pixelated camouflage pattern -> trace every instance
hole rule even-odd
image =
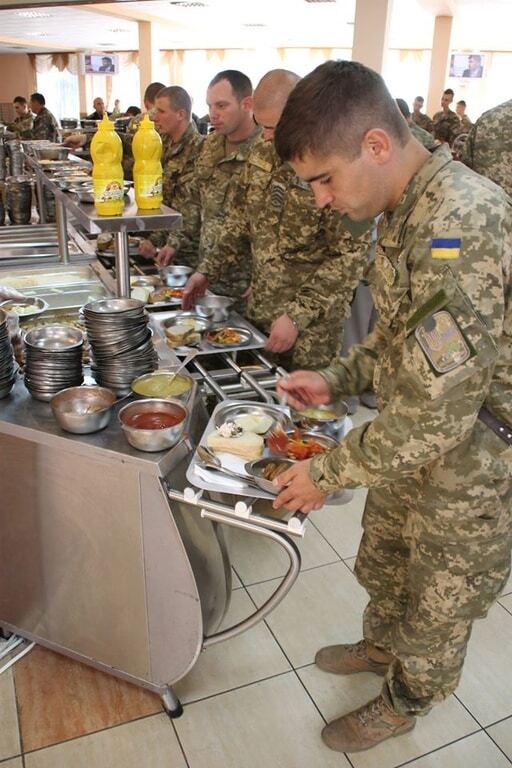
[[[23,115],[19,116],[12,122],[7,125],[8,130],[16,133],[18,137],[22,139],[28,139],[32,138],[32,133],[34,117],[30,111]]]
[[[149,116],[150,120],[154,121],[156,111],[154,107],[148,112],[142,112],[132,118],[127,125],[125,133],[119,134],[123,145],[123,155],[122,162],[124,179],[129,180],[133,180],[133,171],[134,159],[132,149],[132,145],[134,136],[146,114]]]
[[[182,214],[182,221],[180,229],[175,231],[160,231],[152,233],[149,239],[158,247],[168,244],[173,246],[179,251],[174,262],[195,268],[197,266],[200,230],[201,212],[199,207],[190,200],[188,188],[194,181],[196,161],[201,149],[204,137],[199,134],[194,123],[190,123],[182,137],[176,142],[172,142],[168,136],[164,136],[162,161],[163,169],[163,200],[164,204],[177,210]]]
[[[31,138],[35,140],[48,140],[55,143],[58,139],[58,124],[53,114],[44,106],[41,111],[34,118]]]
[[[478,173],[482,174],[501,186],[512,197],[512,99],[484,113],[473,126],[469,133],[462,157],[463,162]]]
[[[292,351],[275,356],[277,362],[287,369],[325,366],[340,352],[343,326],[355,290],[364,270],[371,235],[361,233],[369,227],[356,227],[361,239],[356,242],[348,232],[346,220],[330,208],[317,209],[310,185],[300,180],[288,163],[281,163],[272,142],[258,139],[249,155],[244,175],[245,194],[238,197],[238,205],[231,206],[212,252],[212,259],[222,260],[226,267],[237,263],[239,253],[250,250],[252,258],[251,292],[247,305],[247,317],[267,335],[274,320],[285,313],[294,321],[300,333]]]
[[[471,128],[473,124],[472,122],[467,115],[464,115],[458,119],[460,119],[461,131],[464,133],[468,133]]]
[[[201,208],[201,226],[198,270],[209,277],[211,290],[215,293],[240,298],[249,285],[251,278],[251,267],[250,248],[248,242],[238,254],[236,261],[226,264],[221,253],[213,254],[214,244],[218,233],[222,231],[232,208],[240,209],[240,197],[244,195],[243,177],[248,157],[254,143],[262,132],[257,128],[248,139],[236,145],[235,149],[226,149],[226,139],[223,135],[214,133],[205,138],[196,168],[196,180],[195,197]]]
[[[372,423],[353,429],[337,450],[312,460],[311,476],[316,485],[326,491],[341,487],[368,486],[370,490],[356,574],[372,598],[365,616],[364,636],[396,653],[399,660],[391,669],[385,693],[397,711],[423,713],[453,690],[459,678],[472,620],[485,614],[509,573],[512,532],[512,448],[476,418],[483,403],[499,420],[512,425],[512,308],[511,304],[512,204],[500,188],[451,160],[447,146],[439,147],[410,182],[396,208],[380,218],[373,293],[379,317],[373,333],[323,373],[336,396],[359,393],[374,384],[380,413]],[[441,376],[435,372],[414,336],[417,325],[442,307],[452,315],[472,351],[466,361]],[[461,239],[459,258],[435,259],[430,249],[431,237]]]
[[[411,115],[414,124],[425,130],[430,133],[433,133],[434,123],[428,115],[421,113],[417,114],[413,112]]]
[[[462,132],[462,129],[459,117],[455,112],[449,109],[446,113],[442,110],[434,114],[432,119],[433,125],[433,134],[435,138],[441,141],[447,141],[451,147],[451,145],[458,134]]]
[[[408,125],[413,136],[428,149],[432,149],[436,146],[436,142],[432,134],[420,127],[413,122]]]

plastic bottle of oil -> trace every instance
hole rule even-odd
[[[114,126],[105,113],[91,142],[91,154],[93,161],[93,168],[92,175],[95,206],[99,215],[111,216],[121,214],[124,208],[124,190],[122,162],[122,143],[120,138],[114,130]]]
[[[132,150],[135,161],[133,169],[135,196],[136,203],[140,209],[159,209],[162,203],[162,167],[161,163],[162,145],[161,139],[148,115],[145,115],[133,139]]]

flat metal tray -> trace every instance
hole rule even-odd
[[[268,338],[244,318],[236,312],[231,312],[227,321],[212,324],[211,331],[225,326],[234,326],[248,331],[252,334],[249,343],[243,343],[239,345],[230,347],[224,346],[221,348],[215,347],[207,342],[204,337],[197,346],[191,347],[186,346],[173,348],[173,351],[179,356],[185,356],[194,349],[198,349],[198,355],[206,355],[219,354],[219,352],[232,352],[253,349],[260,349],[264,347]],[[163,339],[163,343],[166,344],[166,339],[163,327],[164,321],[174,317],[182,311],[180,310],[176,310],[167,312],[161,311],[150,315],[150,323],[155,335]],[[145,308],[149,309],[149,305]]]

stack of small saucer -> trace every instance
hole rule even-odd
[[[52,397],[63,389],[81,384],[83,380],[82,363],[83,334],[78,329],[63,325],[50,325],[33,329],[27,332],[24,339],[26,356],[25,365],[25,385],[35,399],[46,401],[50,401]]]
[[[142,301],[128,298],[120,298],[95,301],[85,305],[83,311],[87,333],[91,348],[93,361],[92,370],[97,383],[112,390],[120,396],[130,393],[130,383],[140,375],[156,370],[158,363],[158,357],[153,345],[151,331],[148,327],[149,319]]]
[[[15,381],[15,372],[12,346],[10,341],[7,320],[7,315],[4,311],[0,309],[0,399],[8,395]]]

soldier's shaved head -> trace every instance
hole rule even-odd
[[[254,93],[254,116],[255,122],[262,127],[263,138],[267,141],[273,139],[275,129],[290,94],[300,80],[299,76],[293,72],[283,69],[276,69],[268,72],[261,79]]]

